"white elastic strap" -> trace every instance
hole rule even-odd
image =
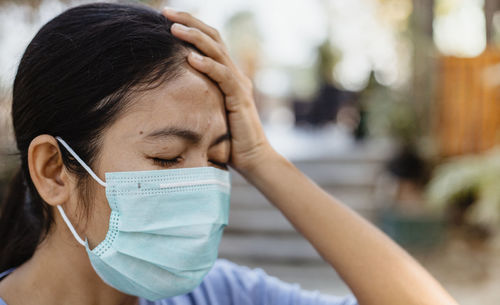
[[[191,181],[182,182],[164,183],[160,184],[159,187],[162,188],[182,187],[187,186],[207,185],[214,184],[220,185],[224,187],[230,187],[230,184],[222,182],[218,180],[212,179],[205,179],[207,180]]]
[[[56,136],[56,138],[70,153],[80,164],[98,183],[105,187],[106,187],[106,183],[99,178],[92,170],[91,168],[86,165],[84,161],[80,158],[64,140],[58,136]]]
[[[85,246],[85,243],[80,237],[77,233],[76,231],[67,217],[64,211],[60,205],[57,205],[57,209],[58,209],[63,219],[73,235],[78,242],[79,243],[83,246]]]

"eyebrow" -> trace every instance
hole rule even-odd
[[[202,138],[202,134],[196,132],[191,130],[175,127],[169,127],[154,131],[144,137],[153,140],[157,140],[161,138],[172,137],[176,137],[184,139],[194,144],[196,144],[200,142]],[[210,147],[220,144],[222,142],[230,140],[231,135],[228,131],[227,133],[223,134],[216,138],[217,139],[211,143]]]

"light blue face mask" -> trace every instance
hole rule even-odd
[[[93,267],[104,282],[122,292],[152,300],[157,300],[187,293],[197,287],[213,265],[218,256],[218,247],[225,227],[228,223],[229,206],[231,185],[229,172],[211,167],[202,167],[146,171],[114,172],[105,173],[106,182],[102,181],[78,156],[62,138],[55,137],[87,171],[97,182],[106,188],[106,195],[111,211],[108,231],[104,240],[91,250],[86,239],[82,241],[59,204],[57,207],[68,227],[78,242],[85,247]]]

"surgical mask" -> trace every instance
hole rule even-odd
[[[105,187],[107,200],[111,210],[108,229],[105,239],[94,248],[90,249],[87,239],[82,240],[70,222],[61,206],[57,206],[62,217],[77,241],[85,247],[93,267],[105,283],[125,293],[151,300],[157,300],[187,293],[197,287],[216,261],[218,253],[218,247],[225,227],[228,223],[230,192],[230,172],[212,167],[201,167],[145,171],[111,172],[105,173],[105,182],[100,179],[79,157],[63,139],[55,137],[100,185]]]

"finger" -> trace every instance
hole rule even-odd
[[[198,29],[196,28],[188,27],[178,23],[174,23],[171,29],[172,34],[179,38],[188,42],[194,45],[201,51],[206,55],[216,60],[217,61],[227,65],[228,64],[228,60],[226,55],[219,44],[206,34]]]
[[[190,14],[186,12],[180,12],[166,6],[162,11],[162,12],[169,20],[186,25],[186,26],[196,28],[205,33],[213,39],[218,42],[222,42],[221,36],[217,30],[201,21]]]
[[[228,67],[216,61],[209,57],[203,56],[195,52],[191,52],[188,56],[188,61],[194,68],[208,76],[217,83],[225,95],[226,97],[236,95],[241,89],[238,84],[236,78]]]

